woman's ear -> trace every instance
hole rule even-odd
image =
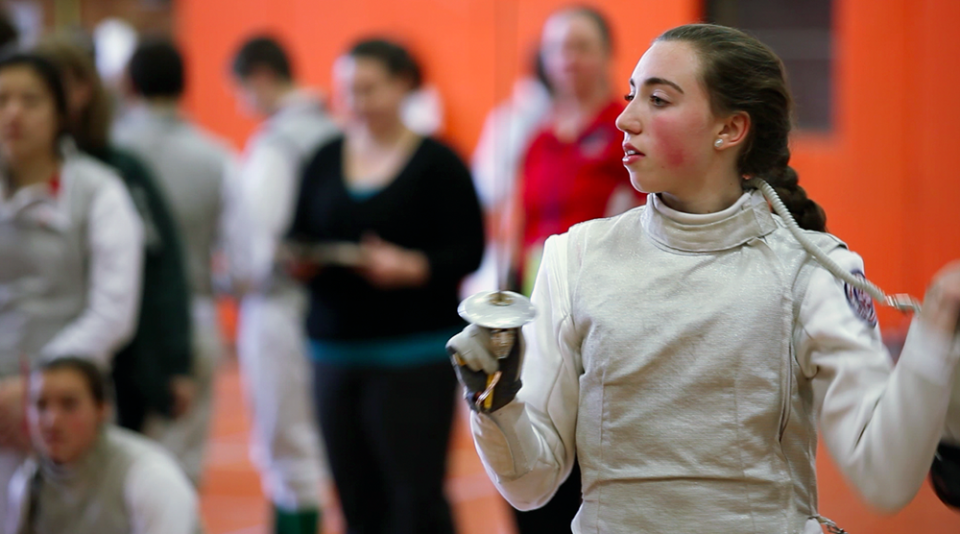
[[[742,110],[729,116],[721,122],[719,131],[716,138],[723,141],[714,145],[721,150],[726,149],[740,145],[747,139],[751,125],[750,115]]]

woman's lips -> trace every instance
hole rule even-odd
[[[646,155],[641,152],[635,147],[628,143],[625,143],[622,145],[625,155],[622,160],[624,165],[629,165],[638,161]]]

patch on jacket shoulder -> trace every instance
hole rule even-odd
[[[877,325],[877,315],[873,300],[864,290],[852,286],[845,282],[844,286],[846,298],[848,303],[857,316],[872,328]],[[855,276],[865,280],[865,274],[861,271],[857,270],[851,273]]]

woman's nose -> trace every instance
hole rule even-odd
[[[622,132],[635,135],[641,132],[641,126],[639,118],[632,113],[631,106],[628,105],[617,118],[615,122],[616,127]]]

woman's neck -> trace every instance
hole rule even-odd
[[[690,192],[674,193],[662,191],[659,195],[664,204],[676,211],[692,214],[708,214],[722,211],[733,205],[743,194],[743,190],[740,177],[733,176],[723,180],[720,186],[701,186]]]
[[[34,157],[25,159],[15,163],[8,161],[7,168],[13,190],[16,190],[40,183],[47,182],[53,179],[59,167],[59,159],[53,154],[44,154]]]
[[[554,132],[562,139],[569,139],[576,138],[611,100],[611,96],[606,84],[598,84],[590,91],[583,94],[570,93],[566,94],[559,94],[554,97],[553,114]]]
[[[404,140],[412,133],[401,121],[397,120],[387,124],[373,125],[366,123],[359,123],[349,130],[348,134],[352,139],[356,146],[362,146],[368,148],[390,148],[400,143]]]

